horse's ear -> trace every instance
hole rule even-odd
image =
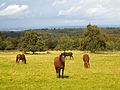
[[[62,52],[59,56],[61,57],[63,55]]]

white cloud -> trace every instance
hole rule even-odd
[[[0,6],[1,9],[4,5],[5,6],[6,3],[2,3]]]
[[[27,5],[18,5],[14,4],[16,5],[10,5],[5,8],[6,9],[0,10],[0,16],[10,16],[18,14],[25,13],[27,11],[28,7]]]
[[[63,7],[60,11],[59,9],[58,16],[66,16],[77,17],[75,16],[79,17],[83,17],[87,19],[89,18],[92,19],[90,18],[95,19],[113,19],[117,17],[120,19],[120,7],[119,3],[120,5],[120,0],[114,0],[116,1],[112,0],[69,0],[69,2],[68,0],[66,4],[65,2],[62,6],[65,6],[64,7],[64,9]],[[61,5],[59,5],[60,7],[61,7]]]
[[[66,0],[55,0],[52,4],[52,6],[55,6],[60,4],[64,4],[68,1]]]
[[[66,15],[72,14],[75,13],[81,9],[81,7],[79,6],[77,7],[70,7],[69,9],[65,10],[63,10],[59,11],[58,16],[62,16],[63,14],[63,16]]]
[[[90,8],[89,8],[87,12],[89,14],[87,15],[94,16],[98,16],[104,14],[105,14],[109,11],[101,5],[99,4],[97,4],[96,7]]]

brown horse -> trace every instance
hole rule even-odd
[[[89,68],[90,67],[89,60],[89,56],[86,52],[83,56],[84,66],[85,68]]]
[[[62,68],[62,79],[63,77],[65,65],[65,59],[63,54],[62,54],[59,56],[54,58],[54,64],[56,72],[57,77],[60,78],[60,72]]]
[[[64,55],[64,57],[70,56],[70,61],[72,57],[73,60],[73,53],[71,52],[64,52],[60,54]]]
[[[16,57],[16,63],[20,63],[19,62],[21,59],[23,63],[26,64],[26,59],[24,54],[18,54]]]

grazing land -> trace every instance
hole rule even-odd
[[[58,56],[62,51],[55,51],[41,52],[33,55],[31,54],[26,54],[27,64],[22,64],[22,62],[18,63],[20,64],[15,63],[15,59],[17,54],[21,52],[13,51],[0,51],[0,90],[120,90],[120,52],[104,52],[96,54],[90,53],[90,67],[89,69],[85,69],[83,65],[82,57],[83,53],[82,51],[73,51],[74,60],[70,60],[68,56],[66,59],[66,63],[64,75],[65,75],[64,79],[60,78],[56,78],[56,75],[53,63],[54,57]]]

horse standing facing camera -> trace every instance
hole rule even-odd
[[[60,72],[62,68],[62,79],[63,77],[65,65],[65,58],[63,54],[58,55],[60,56],[54,58],[54,64],[56,72],[57,77],[60,78]]]
[[[26,64],[26,59],[24,54],[18,54],[16,57],[16,63],[20,63],[19,62],[21,59],[23,63]]]
[[[84,66],[85,68],[89,68],[90,67],[89,60],[90,59],[88,53],[85,53],[83,56]]]

